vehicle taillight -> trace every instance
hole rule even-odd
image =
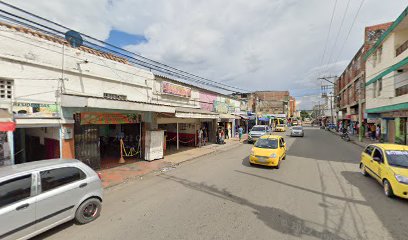
[[[100,180],[102,180],[102,175],[99,171],[97,174]]]

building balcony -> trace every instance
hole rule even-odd
[[[401,46],[396,49],[396,56],[398,56],[404,52],[404,51],[408,49],[408,40],[404,42]]]

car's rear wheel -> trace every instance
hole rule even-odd
[[[367,174],[365,166],[363,163],[360,163],[360,173],[365,176],[368,176],[368,172]]]
[[[102,206],[100,200],[96,198],[90,198],[82,203],[78,208],[75,215],[75,219],[77,223],[81,224],[85,224],[93,221],[99,217],[100,215],[101,210]]]
[[[391,185],[387,179],[386,178],[383,182],[383,186],[384,192],[385,195],[390,198],[394,197],[394,195]]]

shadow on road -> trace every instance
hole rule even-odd
[[[256,168],[264,169],[268,169],[272,171],[276,169],[275,167],[266,166],[254,164],[255,165],[251,165],[249,161],[249,156],[245,158],[242,161],[242,165],[247,167]]]
[[[393,199],[388,198],[383,194],[382,187],[376,180],[370,177],[365,177],[358,172],[344,171],[340,173],[350,184],[358,188],[361,194],[366,201],[367,205],[371,208],[382,222],[383,225],[388,231],[392,235],[393,239],[408,239],[408,222],[403,220],[407,218],[408,210],[408,201],[406,200],[397,198]],[[360,223],[365,225],[367,223]]]
[[[51,236],[57,233],[75,225],[74,221],[71,221],[64,223],[45,232],[31,239],[32,240],[41,240]]]
[[[260,220],[267,226],[272,229],[279,232],[297,237],[310,236],[321,239],[329,239],[333,240],[348,239],[348,237],[344,238],[335,233],[330,229],[328,229],[321,225],[305,220],[280,209],[272,207],[258,205],[238,196],[234,195],[225,189],[219,189],[213,185],[207,185],[204,183],[198,183],[173,176],[163,174],[159,177],[176,182],[187,188],[205,193],[215,197],[249,207],[253,209],[256,216]],[[318,228],[323,228],[323,230],[318,230]]]
[[[262,179],[270,181],[276,183],[284,185],[290,187],[298,189],[304,191],[324,196],[330,198],[347,202],[359,204],[363,205],[367,205],[366,201],[357,200],[343,197],[329,194],[322,192],[306,188],[302,187],[292,184],[281,181],[274,179],[255,174],[241,171],[239,170],[234,170],[239,173],[244,174]]]

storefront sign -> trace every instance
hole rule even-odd
[[[184,97],[188,98],[191,97],[191,88],[186,87],[168,82],[163,81],[162,84],[162,93],[178,96]]]
[[[137,114],[131,114],[113,113],[109,113],[89,112],[82,112],[84,113],[80,113],[80,124],[82,125],[95,124],[122,124],[137,123],[141,122],[141,116]]]
[[[200,108],[204,110],[211,111],[215,110],[214,109],[214,102],[217,98],[218,97],[214,94],[204,92],[200,92],[199,94],[200,104]]]
[[[214,101],[214,112],[221,113],[231,113],[235,112],[235,107],[230,105],[227,103],[218,101]]]
[[[389,112],[381,113],[381,117],[385,118],[389,118],[404,117],[408,117],[408,111],[395,111],[393,112]]]
[[[27,102],[14,102],[12,108],[13,113],[15,118],[60,118],[60,115],[58,105],[54,104],[33,103]]]

